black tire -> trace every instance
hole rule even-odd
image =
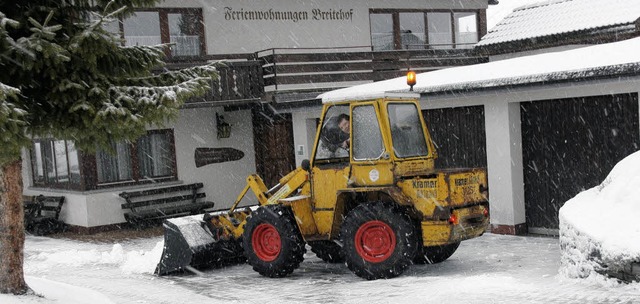
[[[317,257],[328,263],[340,263],[344,262],[344,257],[342,253],[342,247],[338,244],[333,241],[326,241],[312,241],[307,243],[311,246],[311,251],[315,253]]]
[[[433,264],[440,263],[446,260],[453,255],[459,246],[460,242],[450,244],[441,246],[435,246],[423,247],[419,252],[414,259],[414,264]]]
[[[257,272],[266,277],[283,277],[288,275],[294,271],[304,259],[305,248],[305,244],[295,222],[290,209],[280,206],[263,206],[256,210],[247,221],[244,229],[243,238],[243,242],[244,254],[248,262],[253,268]]]
[[[359,205],[348,214],[342,226],[341,233],[343,240],[343,253],[348,268],[360,277],[370,280],[395,277],[403,273],[406,268],[410,265],[419,248],[419,239],[417,230],[410,217],[398,206],[391,203],[373,202]]]

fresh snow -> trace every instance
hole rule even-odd
[[[570,50],[508,59],[481,64],[443,69],[435,71],[417,74],[417,82],[412,91],[419,93],[443,92],[451,90],[466,90],[487,88],[538,82],[550,79],[563,79],[581,75],[586,76],[603,69],[615,70],[640,65],[640,52],[629,50],[640,50],[640,37],[613,43],[597,45]],[[335,90],[321,94],[317,98],[335,100],[352,98],[382,92],[405,92],[409,89],[404,76],[392,79]]]
[[[545,0],[500,0],[497,5],[489,5],[487,9],[487,29],[490,30],[507,16],[513,12],[513,10],[523,6],[532,4],[540,2]]]
[[[622,25],[626,26],[631,30],[635,30],[635,22],[640,16],[640,3],[636,0],[547,0],[517,8],[495,26],[488,27],[489,31],[477,45],[482,46],[566,33],[593,30]]]
[[[237,303],[444,303],[633,303],[640,298],[640,283],[620,284],[613,280],[595,276],[588,280],[570,279],[560,273],[560,252],[558,239],[549,237],[527,237],[486,234],[481,237],[463,242],[457,252],[447,261],[434,265],[412,265],[402,276],[387,280],[366,281],[354,275],[344,264],[326,264],[308,250],[300,267],[290,276],[278,280],[262,277],[245,264],[218,269],[204,270],[202,275],[179,275],[158,277],[152,274],[161,255],[162,237],[156,237],[116,243],[92,243],[44,237],[27,236],[25,248],[25,273],[28,281],[35,292],[46,297],[0,295],[0,304],[63,303]]]
[[[579,194],[572,199],[566,202],[559,212],[561,242],[563,246],[561,271],[568,276],[582,278],[596,275],[594,271],[600,267],[597,262],[603,262],[612,267],[620,268],[624,265],[633,262],[640,263],[640,200],[640,151],[630,155],[618,163],[600,185]]]

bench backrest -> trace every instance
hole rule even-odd
[[[28,211],[30,215],[37,218],[40,217],[50,217],[58,219],[62,206],[64,202],[65,198],[64,196],[51,196],[37,195],[39,196],[34,196],[31,204],[31,210]]]
[[[203,183],[193,183],[195,184],[190,184],[167,187],[144,190],[141,191],[125,192],[118,194],[127,201],[121,205],[122,209],[134,209],[144,207],[170,204],[182,201],[189,201],[195,204],[198,199],[206,197],[205,192],[198,192],[199,189],[203,188]]]

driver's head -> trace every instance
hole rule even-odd
[[[350,128],[349,121],[349,116],[345,114],[339,115],[338,126],[344,133],[349,133],[349,126]]]

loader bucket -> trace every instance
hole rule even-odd
[[[235,240],[222,240],[216,239],[206,226],[202,219],[202,215],[198,215],[164,220],[163,224],[164,230],[164,244],[162,256],[155,270],[155,274],[162,275],[187,270],[217,267],[244,262],[241,245]]]

